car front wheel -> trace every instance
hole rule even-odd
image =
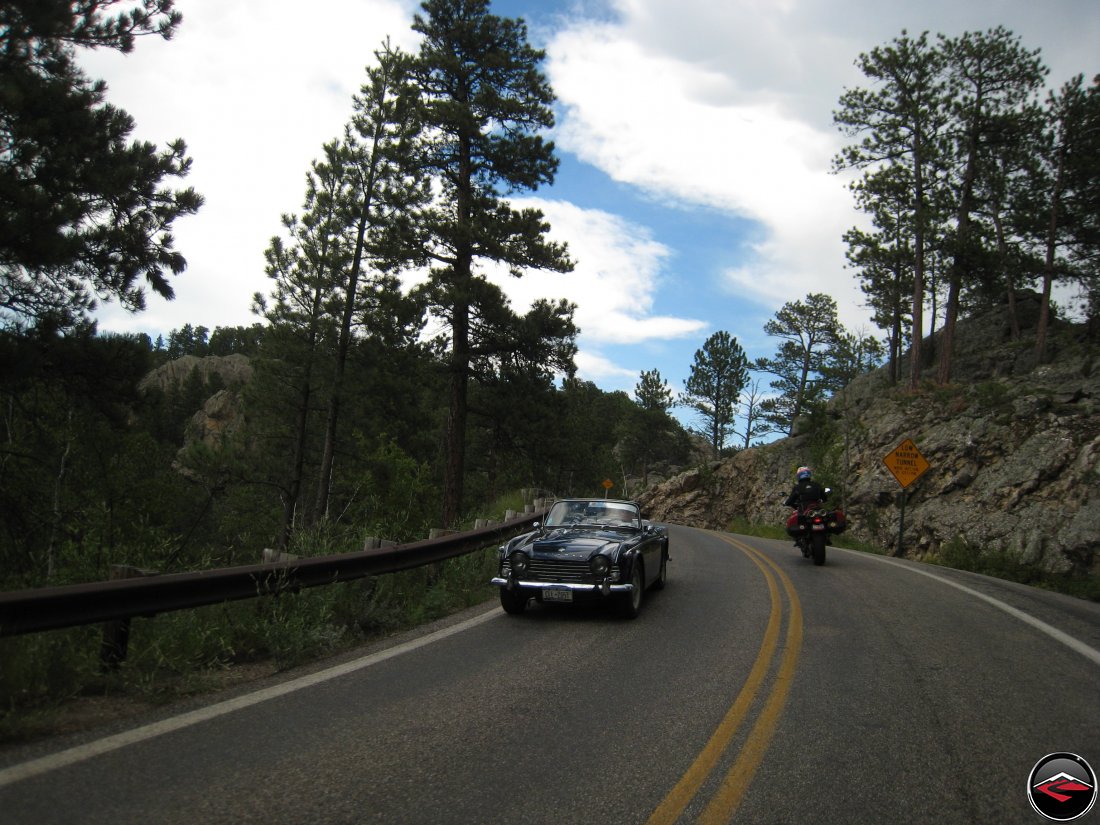
[[[505,612],[511,615],[520,615],[525,611],[529,597],[519,588],[509,589],[505,587],[500,587],[500,597],[501,605]]]
[[[619,608],[621,615],[626,618],[631,619],[635,618],[639,615],[644,597],[644,578],[641,560],[637,559],[633,562],[631,581],[632,587],[631,591],[621,594]]]

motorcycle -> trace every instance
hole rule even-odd
[[[826,547],[830,542],[829,537],[843,532],[846,528],[846,516],[842,509],[828,509],[821,500],[804,504],[796,508],[787,521],[786,528],[805,558],[811,558],[816,566],[824,565],[826,560]],[[825,488],[826,495],[831,492],[831,488]]]

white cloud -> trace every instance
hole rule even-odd
[[[351,113],[351,98],[365,78],[365,67],[388,34],[395,44],[411,49],[416,40],[410,28],[413,0],[328,0],[306,13],[298,2],[264,0],[191,0],[177,4],[185,17],[177,35],[169,42],[143,37],[129,56],[103,50],[81,54],[81,64],[91,77],[108,80],[108,99],[136,118],[135,137],[161,144],[181,136],[187,143],[194,169],[181,185],[193,186],[207,200],[198,215],[179,220],[174,227],[176,246],[188,260],[188,270],[171,281],[178,297],[169,304],[150,294],[146,311],[133,317],[112,304],[99,311],[101,329],[169,331],[187,322],[214,326],[252,323],[248,310],[253,292],[268,290],[263,254],[271,237],[280,231],[280,214],[298,211],[304,197],[306,172],[324,143],[338,136]]]
[[[851,327],[866,324],[868,317],[854,274],[845,268],[843,232],[865,219],[853,207],[843,178],[830,174],[831,160],[842,144],[830,117],[844,88],[868,83],[852,64],[859,54],[898,37],[905,30],[954,36],[1003,24],[1020,36],[1026,48],[1041,48],[1055,86],[1079,71],[1089,76],[1097,71],[1095,43],[1100,42],[1100,16],[1088,0],[1060,0],[1041,6],[1022,0],[1004,0],[991,9],[988,4],[961,4],[952,0],[932,0],[916,5],[898,0],[854,0],[841,8],[826,0],[677,0],[612,0],[615,20],[575,19],[550,40],[548,70],[564,111],[558,143],[619,181],[639,187],[655,197],[715,207],[759,223],[760,239],[740,250],[740,261],[725,272],[727,290],[773,307],[817,290],[837,298],[843,321]]]
[[[627,382],[638,380],[638,372],[618,366],[611,360],[595,353],[581,349],[575,357],[578,377],[599,384],[606,383],[621,384],[625,386]]]
[[[704,328],[704,321],[651,314],[662,275],[662,268],[671,254],[668,248],[654,240],[648,229],[606,212],[581,208],[567,202],[529,198],[513,201],[516,208],[533,207],[543,211],[551,227],[549,238],[567,243],[576,267],[569,273],[531,271],[518,280],[498,270],[491,278],[505,291],[517,312],[525,311],[537,298],[564,299],[577,304],[575,321],[581,331],[579,344],[583,350],[608,344],[631,344],[689,336]]]
[[[583,23],[561,32],[549,46],[551,80],[566,113],[559,131],[561,147],[606,171],[611,177],[672,200],[717,207],[762,225],[762,239],[739,252],[744,264],[729,271],[727,288],[772,306],[813,291],[828,291],[849,306],[855,303],[851,274],[845,271],[841,235],[852,223],[852,208],[844,183],[830,173],[830,161],[840,145],[838,137],[792,117],[778,101],[763,99],[757,91],[741,91],[737,78],[702,64],[647,50],[628,25]],[[705,21],[717,16],[700,11]]]

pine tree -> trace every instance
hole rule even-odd
[[[748,382],[748,365],[746,356],[737,339],[724,330],[709,336],[701,349],[696,351],[689,376],[685,381],[685,390],[679,401],[699,413],[715,454],[719,456],[732,430],[741,392]]]
[[[532,268],[567,271],[573,267],[564,246],[547,240],[548,227],[538,209],[515,210],[504,196],[552,182],[557,166],[553,144],[540,133],[553,126],[553,93],[539,66],[545,55],[528,44],[525,22],[489,14],[489,0],[425,0],[412,28],[423,37],[414,72],[421,90],[426,140],[420,153],[422,170],[433,177],[438,187],[437,201],[414,216],[432,267],[428,282],[420,292],[430,309],[447,323],[449,388],[445,429],[443,523],[450,526],[458,521],[463,501],[469,380],[482,341],[493,336],[492,315],[501,301],[477,265],[479,259],[503,263],[515,277]]]
[[[941,164],[945,148],[943,140],[947,120],[945,83],[942,75],[943,54],[928,44],[927,31],[914,39],[904,32],[889,45],[859,56],[856,64],[875,88],[846,90],[840,99],[840,109],[834,113],[834,121],[849,137],[864,136],[859,143],[847,147],[833,160],[836,170],[854,168],[867,170],[872,174],[884,166],[903,165],[911,183],[911,201],[913,249],[913,285],[911,335],[910,386],[914,388],[919,384],[922,362],[923,315],[926,281],[926,247],[935,201],[933,189],[937,166]]]
[[[821,379],[825,366],[824,355],[836,345],[844,330],[838,321],[836,301],[829,296],[821,293],[810,293],[804,301],[787,302],[765,325],[764,330],[767,335],[784,339],[774,358],[758,358],[753,369],[773,374],[778,378],[770,385],[779,392],[779,399],[772,399],[765,405],[769,420],[778,425],[786,425],[787,435],[793,434],[795,423],[807,405],[821,397],[826,387]]]
[[[106,84],[89,79],[75,64],[75,47],[103,47],[129,52],[137,36],[155,34],[169,39],[182,21],[171,0],[146,0],[130,10],[111,13],[115,0],[74,3],[61,0],[17,0],[0,4],[0,132],[5,138],[0,160],[0,326],[19,328],[40,325],[67,330],[87,321],[99,298],[116,301],[133,312],[144,308],[146,288],[169,300],[175,295],[167,276],[182,273],[187,262],[173,247],[172,225],[177,218],[198,211],[203,199],[191,189],[166,189],[165,181],[186,176],[191,165],[183,140],[174,140],[162,151],[151,143],[129,140],[135,124],[128,113],[106,103]]]
[[[1082,272],[1087,294],[1094,297],[1097,293],[1097,273],[1100,244],[1100,221],[1097,217],[1100,198],[1097,194],[1100,181],[1100,76],[1088,90],[1080,74],[1049,96],[1046,106],[1048,127],[1040,157],[1040,164],[1034,175],[1035,186],[1031,212],[1042,217],[1041,248],[1043,256],[1042,275],[1042,296],[1035,348],[1036,357],[1041,362],[1046,361],[1050,310],[1050,297],[1055,279],[1062,272],[1073,272],[1067,256],[1073,256],[1084,265]],[[1096,324],[1095,300],[1091,303],[1090,322]]]
[[[871,216],[875,230],[868,232],[854,227],[845,234],[844,239],[848,246],[846,255],[850,265],[856,269],[874,321],[879,327],[889,331],[888,370],[890,384],[898,381],[898,363],[907,333],[907,323],[911,315],[912,279],[913,275],[911,238],[912,220],[909,201],[910,179],[903,166],[883,168],[855,183],[852,188],[860,208]]]
[[[329,309],[336,286],[334,282],[350,258],[340,197],[343,184],[343,158],[341,144],[336,140],[324,145],[325,161],[314,161],[307,176],[307,190],[301,217],[289,213],[281,218],[287,238],[273,237],[266,253],[268,277],[274,282],[270,297],[256,293],[252,310],[267,319],[271,332],[267,335],[264,361],[260,365],[257,386],[267,385],[267,404],[284,407],[284,413],[273,416],[271,440],[286,440],[286,419],[294,420],[285,449],[272,451],[289,457],[289,467],[279,484],[284,516],[278,547],[286,547],[296,524],[311,524],[315,514],[302,506],[301,498],[304,479],[311,412],[318,406],[317,397],[322,390],[320,373],[326,350],[332,351],[336,326]]]
[[[376,336],[399,342],[404,328],[419,328],[420,317],[401,292],[394,271],[409,260],[406,213],[424,200],[427,191],[410,158],[419,128],[417,96],[408,79],[410,58],[385,44],[376,54],[377,59],[354,101],[354,113],[342,137],[323,145],[323,158],[311,164],[302,214],[282,217],[287,238],[274,237],[267,253],[269,275],[275,283],[270,300],[257,294],[254,306],[272,324],[267,353],[272,360],[262,373],[284,391],[272,396],[284,398],[294,425],[287,455],[291,459],[282,488],[284,523],[279,545],[286,545],[295,524],[311,525],[327,516],[333,480],[341,402],[344,396],[347,364],[356,329],[363,328],[365,337]],[[317,407],[325,409],[318,455],[312,460],[311,420]],[[316,469],[317,484],[312,499],[302,506],[306,468]]]
[[[655,369],[650,371],[642,371],[635,387],[635,400],[644,410],[657,410],[665,413],[673,404],[673,393],[661,376],[659,370]]]
[[[997,157],[1008,154],[1021,139],[1015,115],[1029,103],[1040,87],[1047,72],[1038,59],[1038,52],[1024,49],[1016,36],[1001,26],[986,33],[967,33],[956,39],[942,39],[941,48],[945,61],[951,99],[953,211],[954,227],[948,291],[937,380],[943,385],[950,381],[955,329],[960,308],[961,292],[980,268],[981,245],[976,232],[975,215],[981,209],[978,199],[982,189],[982,178],[995,173]]]
[[[650,467],[658,457],[672,455],[675,451],[675,441],[679,428],[668,412],[674,402],[672,391],[661,376],[658,369],[641,372],[634,393],[636,406],[630,409],[618,428],[616,440],[617,452],[624,462],[639,463],[643,487],[648,487]]]
[[[375,53],[376,61],[354,101],[354,114],[345,131],[340,162],[344,179],[340,199],[345,233],[349,236],[350,258],[334,276],[333,313],[337,319],[335,349],[324,436],[313,513],[318,519],[327,515],[347,362],[356,319],[369,330],[380,326],[379,320],[402,316],[399,282],[392,272],[408,260],[402,241],[406,232],[405,215],[428,196],[422,177],[414,173],[412,155],[420,128],[415,89],[409,81],[411,59],[387,42]],[[369,268],[373,277],[364,278]]]

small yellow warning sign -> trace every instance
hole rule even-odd
[[[883,459],[885,465],[904,489],[912,484],[929,469],[930,465],[920,452],[911,439],[906,439],[896,448]]]

